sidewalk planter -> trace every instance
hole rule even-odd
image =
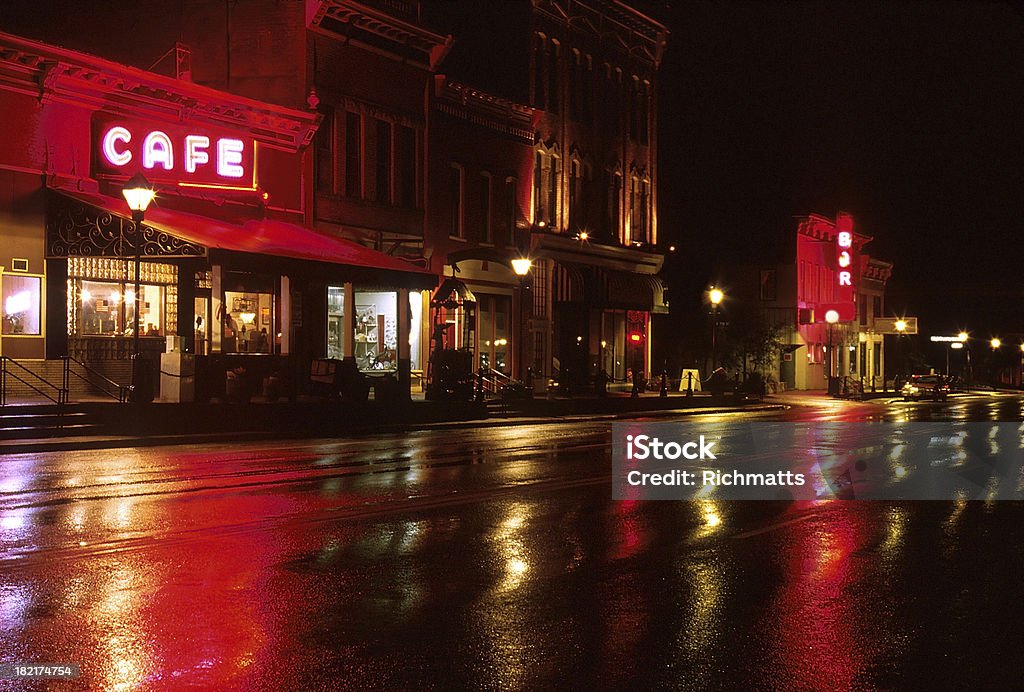
[[[264,396],[268,402],[274,402],[287,395],[288,391],[287,382],[283,377],[276,375],[271,375],[263,379],[263,390]]]
[[[226,371],[225,391],[225,397],[229,402],[236,403],[250,403],[252,395],[252,386],[250,381],[244,368]]]

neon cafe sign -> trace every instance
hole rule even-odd
[[[150,181],[187,187],[206,187],[248,191],[257,189],[255,173],[255,141],[238,137],[237,133],[187,125],[156,123],[97,115],[93,122],[93,158],[94,172],[97,177],[128,177],[141,170]]]

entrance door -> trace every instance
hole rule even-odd
[[[196,297],[194,300],[195,319],[194,332],[194,351],[196,355],[207,355],[210,351],[210,346],[211,330],[209,329],[210,321],[209,306],[210,300],[206,297]]]

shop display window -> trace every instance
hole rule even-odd
[[[2,294],[0,300],[3,310],[2,335],[41,335],[41,285],[42,279],[38,276],[25,276],[14,274],[3,274],[2,279]]]
[[[327,324],[327,358],[340,359],[345,358],[344,347],[344,331],[345,327],[344,316],[344,288],[337,286],[329,286],[327,300],[328,307]]]
[[[419,371],[423,369],[421,354],[421,335],[423,327],[422,320],[424,297],[424,293],[414,291],[410,291],[409,296],[410,308],[411,328],[409,337],[411,362],[410,366],[412,371]],[[429,296],[429,292],[425,295]]]
[[[360,370],[365,372],[378,371],[397,371],[397,292],[387,292],[356,291],[355,359]]]
[[[135,309],[138,304],[140,311],[139,320],[140,336],[163,336],[165,330],[164,319],[165,287],[142,284],[138,301],[132,283],[99,282],[83,280],[77,285],[80,304],[77,334],[93,335],[132,336],[134,331]]]
[[[270,293],[227,291],[225,295],[223,321],[222,352],[263,353],[271,353],[274,342],[273,336],[274,296]]]
[[[138,301],[135,295],[134,267],[132,262],[107,258],[72,257],[68,259],[68,334],[72,336],[133,336],[136,305],[139,309],[139,332],[141,337],[163,337],[177,331],[177,268],[173,265],[154,262],[142,262],[140,266],[140,283]]]

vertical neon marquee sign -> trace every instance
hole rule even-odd
[[[856,314],[856,279],[858,271],[858,266],[854,244],[853,221],[851,215],[840,213],[837,218],[835,239],[836,275],[836,300],[841,308],[839,311],[843,316],[842,320],[853,319]]]

